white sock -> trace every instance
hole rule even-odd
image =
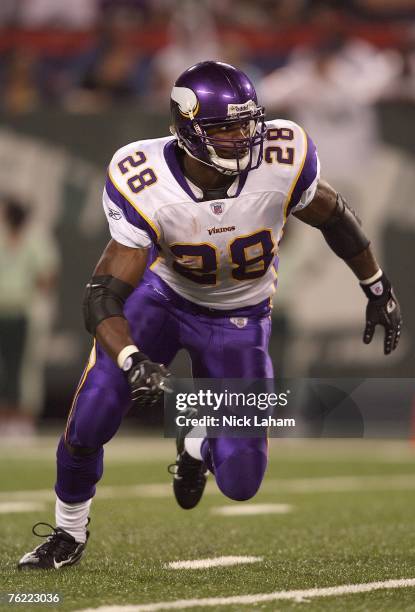
[[[184,445],[185,449],[190,456],[198,460],[202,461],[203,459],[201,453],[201,446],[204,438],[196,437],[189,437],[189,433],[185,438]]]
[[[84,502],[69,504],[64,502],[57,497],[55,509],[56,526],[61,528],[74,537],[77,542],[85,543],[86,539],[86,524],[87,526],[89,512],[92,499],[90,499]]]

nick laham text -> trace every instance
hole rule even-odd
[[[231,415],[214,416],[206,415],[196,418],[187,417],[182,414],[176,417],[175,422],[178,427],[195,427],[199,426],[206,427],[255,427],[259,426],[266,427],[295,427],[296,423],[294,418],[277,418],[269,416],[265,417],[256,415],[252,417]]]

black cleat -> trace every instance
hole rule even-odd
[[[86,547],[86,543],[79,543],[68,533],[59,527],[55,528],[48,524],[40,522],[34,525],[32,529],[33,534],[39,537],[46,537],[46,541],[38,546],[32,551],[24,555],[19,561],[17,566],[19,570],[26,569],[59,569],[63,567],[76,564],[81,558]],[[43,535],[38,533],[35,529],[40,525],[44,525],[52,529],[52,533]],[[89,535],[89,530],[86,533],[88,541]]]
[[[192,509],[198,504],[203,494],[206,484],[208,471],[204,462],[191,457],[184,449],[177,456],[176,463],[169,466],[169,472],[174,475],[173,482],[173,489],[177,503],[184,509]]]
[[[204,462],[194,458],[185,451],[185,437],[191,431],[192,426],[178,427],[176,441],[177,454],[176,463],[168,466],[169,473],[173,474],[173,488],[176,500],[180,507],[184,509],[192,509],[198,504],[203,494],[206,485],[208,470]],[[197,408],[189,408],[185,413],[187,417],[193,417],[197,415]]]

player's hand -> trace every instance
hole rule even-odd
[[[372,341],[377,324],[383,326],[385,331],[384,342],[384,354],[387,355],[396,349],[400,338],[402,322],[402,318],[399,304],[389,281],[383,272],[381,277],[376,281],[368,285],[361,285],[369,301],[366,308],[366,324],[363,335],[363,343],[368,344]]]
[[[141,353],[133,353],[126,361],[123,367],[131,390],[131,397],[134,404],[140,408],[146,408],[155,405],[161,398],[164,392],[171,392],[172,390],[169,384],[169,378],[171,375],[167,368],[161,364],[154,363]]]

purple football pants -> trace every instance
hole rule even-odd
[[[154,274],[148,271],[142,282],[125,303],[124,313],[129,322],[135,343],[151,360],[169,365],[178,351],[183,348],[187,350],[191,359],[193,377],[198,378],[243,378],[260,379],[273,377],[273,368],[268,352],[268,344],[271,328],[268,301],[255,306],[224,313],[200,307],[179,296]],[[125,376],[97,343],[93,349],[75,394],[64,435],[57,448],[57,481],[55,489],[59,498],[68,503],[82,502],[94,496],[96,484],[103,474],[103,445],[114,436],[130,406],[130,392]],[[227,496],[235,500],[246,500],[255,495],[263,479],[267,462],[267,440],[265,432],[261,438],[206,438],[202,445],[202,455],[210,470],[214,473],[219,488]],[[231,321],[230,317],[247,317],[247,324],[240,329]],[[64,440],[72,447],[80,447],[81,454],[70,454]]]

